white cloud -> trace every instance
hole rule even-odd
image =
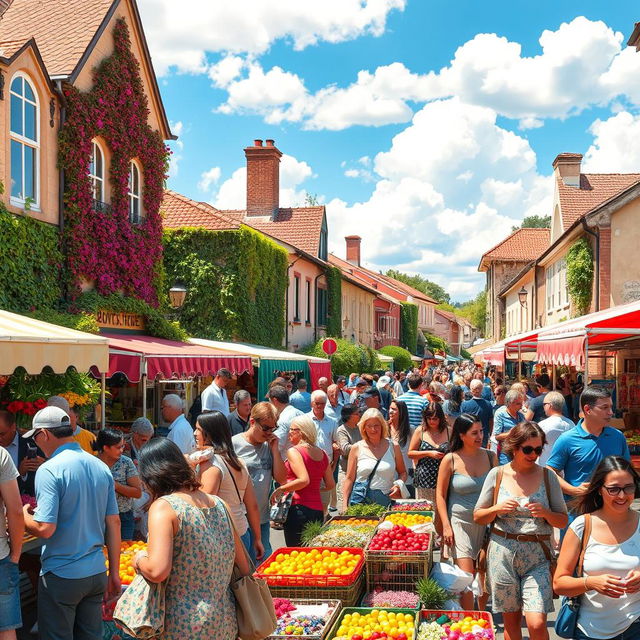
[[[168,174],[170,178],[175,178],[179,172],[179,165],[182,158],[182,153],[184,149],[184,141],[180,138],[183,136],[185,129],[183,121],[169,122],[171,132],[179,139],[170,142],[171,151]]]
[[[198,184],[198,189],[204,192],[208,192],[211,186],[217,184],[221,176],[221,171],[220,167],[216,166],[201,174],[201,178]]]
[[[585,154],[582,168],[584,172],[621,173],[640,173],[640,115],[634,115],[626,111],[622,111],[606,120],[596,120],[589,129],[594,136],[594,141]]]
[[[244,59],[238,56],[228,55],[223,58],[217,63],[209,67],[208,73],[215,86],[222,88],[226,87],[239,76],[245,63]]]
[[[344,236],[356,233],[362,236],[365,261],[375,270],[393,267],[408,272],[419,273],[443,285],[458,299],[467,299],[483,288],[484,276],[476,271],[481,254],[510,232],[511,226],[530,213],[545,213],[551,208],[552,180],[537,173],[535,154],[525,139],[503,129],[496,124],[496,113],[491,109],[464,104],[455,98],[429,103],[417,113],[408,127],[394,137],[389,149],[378,154],[372,161],[379,178],[368,200],[350,205],[336,198],[327,204],[331,250],[344,256]]]
[[[277,67],[264,71],[258,62],[251,62],[248,72],[228,84],[229,98],[220,108],[224,113],[249,112],[260,114],[270,123],[295,122],[307,129],[341,130],[356,125],[377,126],[410,122],[415,104],[455,96],[465,103],[488,107],[501,115],[518,120],[519,129],[526,130],[542,127],[545,118],[566,118],[594,105],[605,105],[621,95],[640,105],[640,85],[636,82],[640,69],[640,56],[630,48],[622,48],[623,36],[601,22],[578,17],[568,23],[562,23],[556,31],[544,30],[539,39],[542,52],[534,56],[523,56],[521,44],[490,33],[479,34],[459,47],[449,65],[436,72],[417,74],[398,61],[372,70],[360,70],[354,82],[344,87],[329,85],[314,92],[308,91],[303,78]],[[265,93],[265,101],[259,101],[260,92]],[[284,91],[277,91],[281,83]]]
[[[300,188],[305,181],[313,177],[313,172],[310,166],[304,161],[299,161],[292,156],[283,153],[280,166],[280,207],[297,206],[303,206],[308,191]],[[233,172],[232,176],[221,184],[217,194],[212,204],[219,209],[244,209],[246,205],[246,167],[242,167]]]
[[[312,0],[280,0],[273,2],[262,0],[235,0],[231,2],[204,0],[183,0],[179,2],[164,0],[140,0],[139,4],[156,71],[163,76],[171,67],[183,72],[202,73],[207,69],[205,61],[207,52],[223,52],[258,55],[267,51],[272,44],[279,40],[291,41],[296,51],[323,41],[333,43],[351,40],[365,34],[379,36],[384,32],[388,15],[395,10],[403,10],[407,0],[324,0],[320,2]]]

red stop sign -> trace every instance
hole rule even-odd
[[[331,355],[336,352],[337,348],[337,342],[332,338],[328,338],[323,340],[322,347],[323,351],[328,355]]]

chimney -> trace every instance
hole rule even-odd
[[[346,260],[350,263],[355,266],[360,266],[360,262],[361,254],[360,256],[361,246],[361,237],[356,235],[345,236],[346,246]]]
[[[247,168],[247,216],[268,216],[273,218],[277,215],[279,208],[279,165],[282,154],[275,145],[274,140],[268,138],[264,147],[262,139],[255,139],[254,145],[244,149],[246,158]]]
[[[557,156],[553,162],[554,174],[557,177],[561,177],[565,185],[580,188],[580,183],[581,161],[583,157],[582,154],[572,153],[562,153]]]

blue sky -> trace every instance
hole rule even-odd
[[[328,208],[331,250],[344,257],[344,234],[361,234],[363,261],[373,269],[396,268],[425,276],[445,286],[456,300],[467,300],[483,287],[483,275],[477,272],[478,259],[528,213],[549,214],[553,189],[550,164],[559,151],[583,152],[585,172],[635,172],[640,170],[640,55],[625,44],[640,13],[635,2],[451,2],[424,0],[236,0],[232,3],[207,0],[138,0],[169,117],[178,136],[169,186],[185,195],[224,208],[245,207],[244,148],[255,138],[273,138],[284,155],[281,170],[281,205],[303,204],[305,193],[315,194]]]

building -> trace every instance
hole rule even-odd
[[[286,305],[286,327],[283,347],[289,350],[296,351],[324,336],[327,322],[328,300],[326,273],[327,267],[327,230],[326,211],[324,206],[285,208],[279,207],[279,165],[282,154],[271,140],[255,140],[254,145],[245,149],[247,168],[247,200],[245,209],[220,210],[206,203],[197,202],[171,191],[165,191],[163,202],[164,228],[171,229],[193,226],[214,230],[233,230],[245,225],[272,239],[287,251],[289,263]]]
[[[478,270],[486,273],[487,309],[487,315],[486,336],[495,342],[502,337],[506,326],[504,299],[499,296],[506,285],[532,261],[538,258],[549,245],[550,229],[525,228],[516,230],[484,254],[481,258]]]
[[[636,249],[640,216],[640,173],[618,174],[594,174],[581,172],[582,154],[562,153],[553,162],[555,187],[549,243],[539,255],[524,266],[503,288],[499,294],[506,311],[506,334],[511,335],[534,328],[547,326],[573,317],[580,312],[572,299],[567,282],[567,265],[570,260],[570,250],[579,242],[586,243],[592,252],[593,274],[589,307],[581,312],[598,311],[640,299],[640,267],[637,260],[630,259]]]
[[[442,309],[435,309],[435,323],[434,334],[447,342],[451,350],[452,355],[460,356],[463,346],[465,321],[457,316],[453,313]]]
[[[67,296],[74,297],[87,290],[96,290],[100,295],[121,294],[137,297],[157,306],[156,275],[161,256],[161,230],[159,208],[166,156],[163,140],[173,138],[165,112],[135,0],[49,0],[45,3],[28,0],[5,0],[0,5],[0,127],[2,131],[0,153],[0,180],[5,187],[0,199],[10,213],[33,218],[59,229],[68,259],[65,267],[69,276]]]

